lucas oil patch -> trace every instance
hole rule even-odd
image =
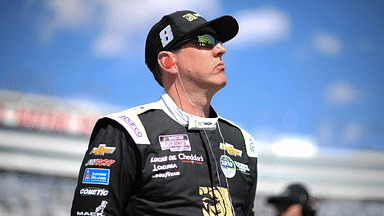
[[[171,152],[190,151],[191,151],[191,147],[189,139],[187,134],[177,134],[173,135],[160,135],[159,138],[159,142],[162,150],[170,150]]]

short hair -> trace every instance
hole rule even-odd
[[[164,87],[162,79],[163,75],[162,77],[162,72],[160,67],[158,63],[157,62],[155,66],[151,71],[155,79],[158,83],[160,86],[164,88]]]

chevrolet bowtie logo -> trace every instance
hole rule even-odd
[[[243,151],[234,148],[233,145],[232,145],[228,143],[220,143],[220,149],[225,150],[229,153],[228,154],[236,156],[240,156],[241,158],[242,152]]]
[[[111,154],[115,151],[116,147],[106,147],[106,144],[99,144],[99,146],[98,147],[94,147],[90,153],[90,154],[101,155],[107,154]]]

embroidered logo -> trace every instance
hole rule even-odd
[[[197,14],[193,14],[189,13],[184,15],[183,14],[183,18],[187,19],[190,23],[191,22],[198,19],[198,16],[201,16]]]
[[[226,150],[228,154],[235,156],[240,156],[241,158],[242,154],[242,151],[234,148],[234,146],[228,143],[220,143],[220,149],[225,150]]]
[[[172,29],[170,25],[169,25],[165,27],[159,34],[160,39],[163,46],[163,48],[169,44],[174,38],[172,31]]]
[[[191,147],[189,139],[187,134],[177,134],[173,135],[160,135],[159,138],[159,142],[162,150],[170,150],[171,152],[190,151],[191,151]]]
[[[109,185],[109,181],[110,171],[111,170],[107,169],[89,168],[85,170],[85,171],[82,183],[89,184],[96,184]]]
[[[111,166],[114,162],[115,164],[115,160],[103,159],[89,159],[87,163],[86,162],[85,166]]]
[[[231,178],[235,176],[236,172],[236,168],[235,164],[231,158],[225,155],[222,155],[220,158],[220,163],[222,170],[224,174],[227,178]]]
[[[227,188],[217,187],[199,187],[199,194],[202,198],[203,206],[202,210],[204,215],[226,216],[232,216],[231,204],[230,201]]]
[[[104,154],[113,154],[114,150],[115,152],[116,147],[106,147],[106,144],[99,144],[99,146],[98,147],[94,147],[90,153],[91,154],[97,155],[101,155],[104,156]]]

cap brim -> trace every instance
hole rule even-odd
[[[216,34],[223,43],[228,41],[235,37],[237,35],[239,28],[238,21],[237,23],[236,19],[231,16],[227,15],[220,17],[213,20],[207,23],[205,26],[209,26],[213,29],[215,30]]]
[[[222,43],[224,43],[230,40],[236,36],[238,32],[239,28],[239,26],[236,20],[236,19],[231,16],[227,15],[220,17],[209,22],[207,22],[197,27],[190,31],[185,33],[184,36],[179,39],[174,41],[167,49],[169,50],[178,46],[183,40],[188,38],[191,36],[198,34],[206,27],[211,27],[215,32],[215,34]]]

